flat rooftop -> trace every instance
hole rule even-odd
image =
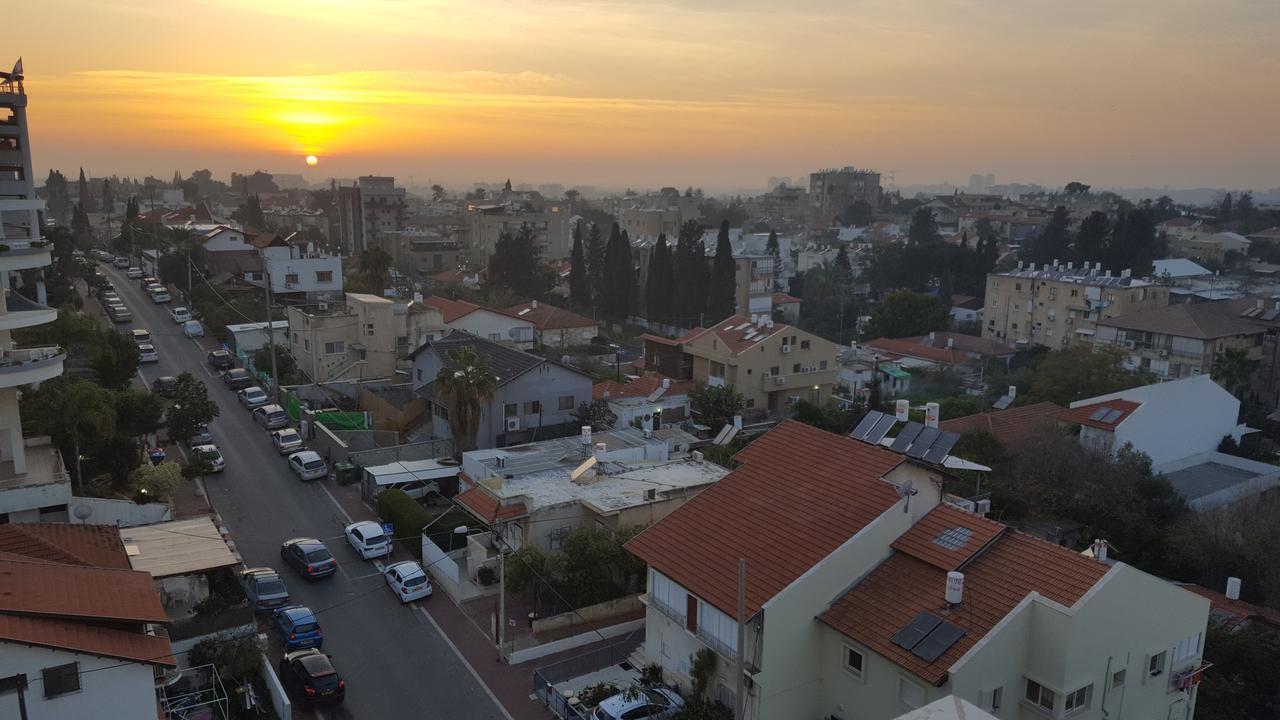
[[[673,491],[681,491],[713,483],[727,474],[729,470],[708,461],[683,458],[667,461],[600,461],[576,482],[570,477],[576,465],[539,471],[503,479],[499,487],[493,480],[482,483],[496,496],[503,499],[522,499],[528,511],[574,502],[581,502],[602,513],[610,513],[651,502],[646,496],[646,491],[655,490],[657,499],[664,498]]]
[[[63,483],[69,483],[70,478],[64,467],[60,454],[47,437],[26,438],[26,473],[16,473],[12,461],[0,461],[0,490]]]
[[[211,519],[206,517],[127,528],[120,528],[119,532],[133,570],[149,572],[155,578],[190,574],[239,564],[240,560],[232,551]]]
[[[1243,468],[1230,466],[1216,461],[1209,461],[1165,474],[1176,492],[1187,500],[1193,500],[1229,488],[1240,485],[1264,476],[1264,474]]]

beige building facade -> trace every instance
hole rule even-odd
[[[554,260],[569,257],[572,245],[569,210],[567,206],[553,205],[540,211],[520,209],[508,203],[494,204],[471,203],[467,207],[465,213],[465,245],[471,260],[481,266],[486,265],[500,237],[505,233],[517,233],[526,224],[532,229],[535,238],[542,248],[543,260]]]
[[[288,312],[288,335],[290,352],[301,370],[316,383],[339,379],[391,377],[411,351],[423,342],[438,337],[445,327],[440,310],[418,303],[403,303],[363,293],[347,293],[343,304],[289,307]]]

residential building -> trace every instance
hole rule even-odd
[[[819,226],[829,225],[857,201],[867,202],[873,208],[878,208],[882,194],[880,173],[851,167],[839,169],[826,169],[810,174],[808,194],[812,223]]]
[[[445,333],[445,325],[441,311],[423,303],[404,303],[364,293],[345,293],[345,303],[288,308],[288,347],[299,368],[314,382],[320,383],[338,379],[391,377],[411,350]]]
[[[665,423],[678,422],[689,417],[689,395],[697,386],[691,381],[676,381],[650,370],[624,382],[610,380],[594,384],[592,391],[593,399],[606,401],[617,417],[617,425],[626,427],[636,421],[652,423],[652,428],[659,428]]]
[[[1268,242],[1275,243],[1280,242],[1280,226],[1272,226],[1272,227],[1252,233],[1246,236],[1251,242]]]
[[[274,233],[216,225],[204,231],[203,241],[208,269],[216,274],[224,273],[242,283],[259,287],[263,286],[264,271],[271,280],[271,291],[274,297],[283,301],[327,300],[338,297],[342,290],[343,276],[340,257],[327,253],[295,232],[283,237]]]
[[[1156,228],[1158,233],[1164,233],[1171,244],[1190,242],[1217,232],[1216,227],[1199,218],[1188,216],[1178,216],[1157,224]]]
[[[4,304],[0,309],[0,433],[0,522],[33,522],[50,519],[66,520],[66,510],[72,490],[60,455],[47,438],[25,438],[19,411],[19,388],[61,376],[66,353],[62,347],[15,347],[12,331],[54,322],[58,312],[47,305],[42,269],[52,264],[51,250],[41,235],[40,213],[45,203],[36,196],[27,113],[27,99],[21,77],[0,80],[0,117],[7,115],[8,120],[0,123],[0,242],[6,249],[0,256],[0,290],[4,295]],[[31,282],[23,282],[22,270]]]
[[[734,315],[708,328],[697,328],[675,340],[644,334],[646,365],[672,378],[716,386],[730,385],[743,395],[747,408],[759,413],[789,413],[789,406],[802,399],[820,405],[825,404],[838,379],[840,346],[790,325],[775,322],[766,314],[752,317]]]
[[[651,526],[728,473],[723,467],[691,455],[687,448],[696,438],[674,427],[647,433],[631,428],[604,432],[584,430],[582,434],[500,449],[485,449],[463,453],[460,491],[454,501],[505,540],[509,549],[532,546],[549,553],[559,552],[562,534],[581,526],[624,532]]]
[[[1054,403],[1046,401],[1037,403],[942,420],[938,429],[962,434],[976,432],[988,433],[1007,448],[1032,440],[1046,433],[1055,431],[1058,427],[1060,418],[1067,410]]]
[[[440,368],[452,367],[454,353],[469,348],[486,359],[495,375],[497,389],[482,410],[475,447],[482,449],[507,446],[577,433],[579,426],[574,416],[578,406],[591,398],[591,378],[577,370],[496,342],[460,331],[454,331],[440,339],[427,341],[410,354],[413,390],[427,400],[431,407],[431,428],[435,438],[450,438],[447,401],[434,391],[433,385]]]
[[[1253,604],[1240,600],[1241,586],[1240,578],[1228,578],[1225,593],[1220,593],[1195,584],[1179,584],[1184,588],[1209,600],[1211,604],[1210,622],[1229,633],[1252,632],[1274,640],[1280,640],[1280,610]]]
[[[496,342],[509,344],[520,349],[532,349],[537,337],[534,325],[531,321],[500,310],[485,307],[460,299],[449,299],[434,295],[426,297],[423,304],[441,311],[444,326],[448,329],[461,331]]]
[[[1072,262],[1057,266],[1046,264],[1038,271],[1033,264],[1026,267],[1020,262],[1016,270],[988,275],[982,337],[997,340],[1014,349],[1023,349],[1037,344],[1059,349],[1090,340],[1095,333],[1097,320],[1117,317],[1133,311],[1169,305],[1170,289],[1130,275],[1128,269],[1113,278],[1110,271],[1102,272],[1100,264],[1090,267],[1074,268]]]
[[[1169,241],[1169,251],[1199,262],[1211,262],[1221,264],[1230,252],[1240,258],[1247,256],[1251,240],[1237,233],[1231,232],[1219,232],[1211,234],[1197,234],[1186,237],[1170,236]]]
[[[380,232],[377,238],[377,244],[392,257],[394,267],[405,274],[429,276],[444,272],[456,271],[464,265],[467,257],[463,244],[457,239],[434,231],[410,229]]]
[[[1152,278],[1170,285],[1179,285],[1195,279],[1208,277],[1213,274],[1210,270],[1186,258],[1166,258],[1153,261],[1153,267]]]
[[[269,225],[276,228],[296,232],[301,232],[315,228],[327,233],[329,221],[326,214],[320,210],[314,210],[293,206],[286,207],[264,208],[264,217]]]
[[[772,297],[773,313],[777,318],[788,324],[797,324],[799,321],[802,300],[786,293],[773,293]]]
[[[1122,563],[1107,564],[1035,538],[944,501],[942,465],[912,458],[916,435],[906,434],[905,454],[788,420],[737,453],[737,469],[628,543],[627,548],[649,565],[644,661],[661,664],[667,677],[687,685],[694,654],[708,648],[719,657],[708,691],[732,707],[742,700],[740,717],[763,720],[834,716],[886,720],[953,695],[1003,718],[1078,717],[1098,720],[1123,697],[1124,717],[1190,716],[1195,702],[1194,671],[1200,668],[1209,601]],[[742,699],[737,695],[739,617],[744,625]]]
[[[1280,310],[1265,307],[1261,300],[1246,298],[1202,303],[1182,303],[1128,313],[1118,317],[1099,320],[1092,340],[1095,345],[1114,347],[1123,350],[1127,367],[1151,372],[1162,379],[1176,379],[1209,373],[1218,354],[1229,349],[1243,350],[1255,364],[1263,358],[1265,336],[1280,330]],[[1269,312],[1271,322],[1262,320]],[[1270,342],[1268,350],[1276,345]]]
[[[673,245],[679,234],[681,226],[686,219],[677,207],[666,208],[628,208],[623,210],[620,220],[621,229],[626,230],[631,240],[648,239],[655,239],[663,233]]]
[[[982,322],[984,304],[982,299],[970,296],[956,294],[951,296],[951,307],[950,314],[954,321],[959,323]]]
[[[289,324],[287,320],[272,320],[269,327],[267,322],[239,323],[225,326],[229,350],[242,358],[250,357],[259,349],[273,342],[285,345],[288,334]]]
[[[516,234],[526,225],[531,230],[542,251],[543,260],[552,260],[568,257],[572,250],[571,219],[568,205],[550,205],[541,210],[537,210],[523,204],[474,202],[467,205],[464,215],[465,246],[472,263],[479,267],[486,266],[499,238],[506,233]]]
[[[157,679],[176,664],[171,644],[162,627],[168,620],[150,574],[131,570],[128,554],[114,526],[32,524],[0,526],[0,544],[6,549],[0,565],[5,591],[0,594],[0,678],[4,678],[0,701],[0,716],[33,720],[60,720],[108,715],[121,718],[163,718],[157,695]]]
[[[506,313],[533,323],[536,344],[547,347],[563,347],[589,344],[599,333],[599,324],[591,319],[547,303],[541,303],[537,300],[507,308]]]
[[[356,255],[376,245],[381,233],[404,230],[407,211],[406,190],[395,186],[395,178],[387,176],[360,176],[353,186],[335,186],[338,221],[338,241],[345,254]]]
[[[1012,349],[995,340],[957,333],[945,332],[931,332],[925,336],[902,338],[878,338],[865,342],[866,347],[891,360],[899,360],[904,367],[927,367],[960,369],[969,365],[984,366],[991,362],[1007,364],[1014,354]]]
[[[778,258],[768,254],[745,254],[734,256],[735,268],[735,306],[737,315],[772,314],[774,292],[780,270]]]

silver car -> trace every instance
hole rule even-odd
[[[242,389],[237,393],[240,403],[245,407],[251,409],[259,407],[267,404],[270,398],[261,387],[255,386]]]
[[[288,462],[291,470],[303,481],[308,481],[322,479],[328,475],[328,468],[323,458],[313,451],[306,450],[289,455]]]
[[[297,430],[290,428],[285,428],[271,432],[273,445],[275,446],[277,452],[282,455],[294,453],[303,449],[303,440],[300,434]]]

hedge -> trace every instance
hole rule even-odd
[[[431,521],[433,515],[403,491],[396,489],[391,489],[378,494],[376,503],[377,513],[384,523],[392,523],[399,543],[416,557],[421,558],[421,542],[418,535],[419,531]]]

